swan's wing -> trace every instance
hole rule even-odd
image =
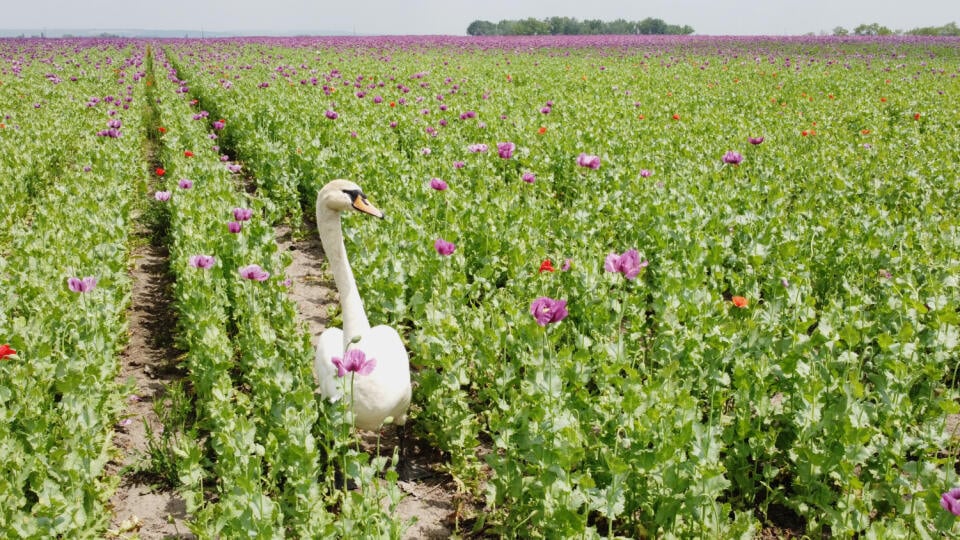
[[[314,374],[317,380],[319,390],[322,396],[332,401],[338,400],[342,395],[340,380],[337,376],[337,369],[330,360],[334,357],[342,357],[344,352],[343,343],[343,331],[338,328],[329,328],[321,333],[318,341],[314,363]]]
[[[366,332],[357,345],[369,357],[375,358],[378,364],[370,375],[358,378],[355,389],[359,403],[364,405],[358,408],[358,426],[362,427],[360,420],[365,416],[360,409],[370,405],[370,413],[381,416],[392,416],[396,424],[403,424],[406,420],[406,413],[411,400],[411,385],[408,354],[402,341],[395,329],[381,324]]]

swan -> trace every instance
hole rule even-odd
[[[328,328],[321,333],[316,350],[314,369],[321,395],[332,402],[340,400],[345,394],[345,390],[353,377],[353,396],[352,403],[355,427],[376,432],[389,417],[398,426],[405,426],[412,393],[408,354],[397,331],[392,327],[381,325],[371,328],[349,263],[343,239],[340,216],[342,212],[354,210],[383,219],[383,213],[369,202],[359,186],[349,180],[336,179],[327,184],[318,191],[316,213],[318,233],[339,294],[344,329]],[[338,378],[338,369],[331,360],[335,357],[342,358],[347,349],[359,349],[369,358],[376,359],[376,365],[368,375],[355,374]],[[401,454],[403,451],[403,428],[400,432]]]

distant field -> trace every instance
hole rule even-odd
[[[344,217],[347,250],[370,321],[399,328],[415,370],[410,430],[442,455],[438,463],[477,510],[458,515],[462,536],[659,538],[788,536],[943,537],[960,533],[955,516],[941,507],[941,494],[959,485],[957,438],[947,431],[947,417],[959,413],[960,297],[960,40],[951,38],[736,38],[585,36],[566,38],[335,38],[182,40],[0,40],[0,287],[0,341],[18,352],[0,361],[0,537],[102,536],[109,516],[111,438],[128,392],[115,379],[125,339],[133,220],[148,220],[169,252],[184,390],[172,391],[165,428],[143,466],[183,492],[192,529],[199,537],[400,537],[405,526],[391,514],[400,496],[394,462],[359,450],[343,409],[314,396],[309,338],[294,311],[283,277],[288,255],[277,250],[272,225],[288,223],[310,235],[315,192],[331,178],[352,178],[387,216],[384,221]],[[263,283],[241,279],[237,271],[252,263],[271,273]],[[254,210],[238,234],[227,228],[237,207]],[[189,264],[197,253],[217,258],[209,272]],[[345,474],[360,489],[347,491],[335,479]],[[89,292],[70,278],[96,277]]]

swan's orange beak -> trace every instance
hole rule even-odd
[[[379,218],[384,218],[384,213],[374,206],[361,194],[357,194],[354,199],[352,205],[356,210],[373,216]]]

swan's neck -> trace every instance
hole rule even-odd
[[[318,232],[339,293],[343,323],[344,348],[348,345],[353,338],[362,334],[370,329],[361,298],[348,260],[343,238],[339,213],[324,208],[317,211]]]

